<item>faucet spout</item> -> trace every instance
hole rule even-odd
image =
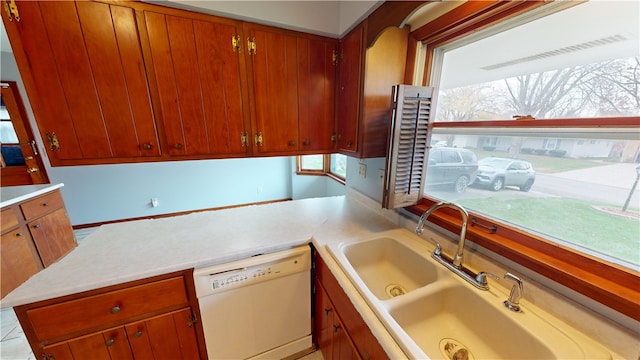
[[[427,218],[436,210],[442,208],[450,208],[456,210],[461,214],[462,220],[461,228],[458,245],[458,248],[452,263],[458,269],[462,268],[463,264],[463,256],[468,218],[468,213],[466,209],[456,204],[448,202],[438,202],[430,207],[420,218],[415,231],[418,235],[422,233]]]

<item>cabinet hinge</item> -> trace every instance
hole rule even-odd
[[[336,133],[333,133],[331,136],[331,141],[332,143],[336,143],[337,139],[337,137]]]
[[[263,144],[263,137],[261,132],[258,132],[255,136],[255,144],[258,146],[262,146]]]
[[[240,51],[241,47],[240,36],[238,35],[232,35],[232,48],[234,52],[236,51]]]
[[[337,51],[338,50],[334,49],[332,55],[332,62],[334,66],[337,66],[338,60],[338,56]]]
[[[187,323],[188,327],[193,327],[193,326],[198,320],[197,315],[196,317],[195,313],[190,314],[192,315],[187,316]]]
[[[46,132],[47,141],[48,141],[50,149],[53,151],[60,151],[61,147],[57,136],[55,132],[50,133]]]
[[[42,354],[42,359],[45,360],[55,360],[55,357],[51,354]]]
[[[20,21],[20,17],[19,13],[15,0],[2,0],[4,3],[5,10],[7,14],[9,21],[11,21],[14,19],[18,22]]]
[[[241,132],[241,144],[243,147],[247,147],[248,145],[248,137],[247,132],[243,132],[242,134]]]
[[[248,36],[247,41],[248,54],[251,55],[251,54],[255,55],[257,50],[256,49],[256,42],[255,37],[249,38]]]

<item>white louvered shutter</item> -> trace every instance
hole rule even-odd
[[[393,89],[393,107],[391,117],[390,132],[386,165],[386,173],[382,207],[389,209],[415,205],[422,196],[428,156],[429,123],[431,118],[433,87],[427,87],[404,85],[395,85]]]

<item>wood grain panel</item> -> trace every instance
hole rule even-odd
[[[338,108],[338,148],[348,153],[357,151],[358,147],[357,137],[361,103],[360,103],[362,83],[364,33],[366,26],[366,21],[341,40],[340,46],[339,63],[339,67]]]
[[[82,152],[76,134],[74,126],[64,93],[60,91],[62,84],[57,71],[55,59],[49,43],[46,29],[42,20],[42,16],[38,2],[27,1],[20,3],[20,10],[21,22],[5,22],[5,27],[12,41],[12,46],[21,45],[23,51],[19,52],[14,50],[18,67],[23,78],[40,131],[42,138],[46,140],[46,133],[56,133],[61,145],[59,150],[49,152],[51,160],[54,165],[58,159],[76,159],[82,157]],[[4,21],[6,14],[2,11]]]
[[[33,254],[31,246],[28,244],[32,241],[27,228],[21,227],[7,233],[1,235],[0,240],[1,255],[0,268],[0,299],[8,293],[16,288],[34,274],[39,271],[37,254]]]
[[[39,2],[42,13],[42,17],[48,34],[56,34],[56,36],[48,36],[49,41],[57,67],[57,72],[60,77],[63,91],[73,120],[73,126],[81,136],[78,137],[83,157],[98,158],[112,157],[109,141],[106,135],[102,110],[96,95],[87,97],[87,94],[96,94],[96,88],[87,52],[84,46],[84,40],[81,27],[76,11],[75,2],[62,2]]]
[[[61,208],[30,223],[29,226],[32,237],[44,266],[46,268],[73,250],[76,245],[71,226],[65,209]]]
[[[45,214],[51,211],[56,209],[63,208],[64,204],[63,199],[59,190],[57,190],[52,192],[38,197],[29,201],[22,203],[20,207],[25,219],[28,221]]]
[[[176,277],[147,284],[73,300],[29,310],[27,310],[28,319],[32,324],[38,338],[42,340],[62,336],[101,325],[117,322],[140,315],[149,313],[177,305],[186,305],[188,300],[183,277]],[[111,313],[111,309],[117,305],[121,309],[115,313]]]
[[[185,140],[182,123],[182,118],[177,93],[177,88],[175,80],[176,76],[174,69],[166,23],[164,15],[152,12],[145,12],[145,22],[148,34],[150,49],[152,56],[154,73],[157,84],[158,92],[162,114],[162,122],[165,133],[165,152],[174,155],[181,155],[186,153],[186,148],[176,148],[174,144],[184,144]]]
[[[242,50],[234,51],[231,41],[232,37],[238,34],[236,26],[199,21],[193,23],[198,59],[203,105],[207,127],[207,133],[210,153],[243,153],[247,151],[241,142],[241,136],[244,132],[243,101],[241,86],[239,55]]]
[[[160,155],[160,150],[155,122],[151,105],[151,101],[140,43],[135,15],[132,9],[119,6],[111,5],[112,20],[116,37],[125,79],[127,93],[132,114],[137,147],[138,155],[149,156],[155,156]]]
[[[296,150],[298,145],[298,91],[297,68],[297,42],[295,37],[278,32],[267,31],[263,29],[254,29],[249,33],[255,38],[257,46],[256,54],[250,56],[253,66],[253,83],[255,95],[256,126],[254,130],[263,134],[263,145],[255,148],[260,153]]]
[[[333,55],[337,45],[333,42],[298,38],[298,82],[299,112],[300,150],[315,150],[320,151],[333,149],[332,136],[335,132],[335,108],[334,104],[335,94],[336,67],[333,62]]]

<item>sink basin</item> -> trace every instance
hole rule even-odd
[[[425,258],[429,255],[428,250],[424,250],[424,255],[417,252],[396,239],[389,237],[379,237],[366,241],[345,245],[340,250],[357,275],[376,298],[384,300],[408,293],[416,289],[424,286],[437,280],[436,265]]]
[[[612,359],[609,351],[572,327],[533,305],[522,304],[523,311],[518,313],[509,310],[502,305],[508,294],[508,289],[499,287],[500,282],[492,281],[490,289],[485,291],[476,288],[431,258],[429,243],[417,235],[405,229],[396,229],[357,241],[326,245],[328,250],[374,313],[408,358],[457,359]]]
[[[502,298],[490,293],[485,293],[468,286],[456,285],[443,288],[436,292],[422,296],[389,311],[390,315],[424,353],[432,359],[451,359],[456,352],[466,353],[469,359],[577,359],[586,357],[581,348],[563,332],[532,313],[519,313],[511,312],[502,305]]]

